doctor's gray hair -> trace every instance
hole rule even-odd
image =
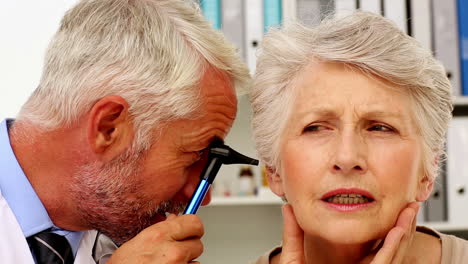
[[[69,127],[90,110],[94,103],[105,96],[114,95],[120,96],[128,102],[129,110],[136,132],[135,140],[143,144],[147,149],[155,125],[167,121],[182,118],[191,118],[199,108],[200,81],[206,71],[218,71],[227,75],[239,92],[250,82],[249,71],[236,53],[235,48],[203,18],[198,7],[190,1],[176,0],[83,0],[67,12],[47,51],[42,78],[38,87],[20,111],[17,121],[31,122],[44,130],[51,130],[61,127]]]
[[[358,69],[370,76],[378,76],[394,84],[398,88],[405,91],[414,101],[414,118],[421,136],[424,174],[433,180],[437,175],[438,171],[437,159],[443,158],[445,138],[452,112],[451,85],[447,77],[443,66],[435,59],[430,51],[424,48],[413,38],[404,33],[391,21],[373,13],[358,11],[343,17],[328,17],[318,26],[310,28],[294,22],[282,30],[272,30],[263,39],[258,59],[251,97],[253,112],[252,126],[258,152],[261,159],[266,165],[276,171],[281,170],[280,157],[280,147],[282,134],[289,119],[290,112],[294,102],[294,80],[303,69],[313,61],[325,61],[342,63]]]

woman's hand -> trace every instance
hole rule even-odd
[[[305,264],[304,249],[304,235],[303,231],[299,226],[297,222],[293,211],[291,205],[287,204],[282,207],[283,221],[283,240],[282,251],[279,263],[282,264]]]
[[[416,230],[416,219],[420,205],[416,202],[412,202],[401,212],[394,228],[392,228],[385,238],[383,246],[374,254],[367,257],[361,262],[362,264],[366,263],[377,264],[399,264],[403,262],[407,250],[410,246]]]
[[[416,218],[420,205],[416,202],[412,202],[401,212],[395,226],[387,235],[382,246],[375,252],[365,258],[360,264],[398,264],[402,263],[408,248],[411,244],[416,228]],[[279,264],[305,264],[304,249],[304,233],[297,223],[294,213],[291,206],[288,204],[283,206],[282,210],[283,214],[283,246]]]

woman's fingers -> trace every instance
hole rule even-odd
[[[298,225],[293,211],[291,205],[287,204],[282,207],[283,219],[283,242],[282,251],[280,259],[280,264],[305,264],[304,251],[304,234],[302,229]]]
[[[416,228],[416,221],[417,213],[420,207],[418,203],[414,202],[409,204],[408,207],[403,210],[397,222],[396,226],[400,226],[404,231],[404,233],[399,245],[392,263],[402,263],[403,260],[407,252],[408,247],[410,246],[413,239]]]
[[[371,264],[392,264],[393,262],[394,257],[398,249],[401,240],[404,234],[404,230],[400,227],[395,227],[390,230],[390,231],[386,236],[384,245],[380,249],[375,256],[372,261]]]
[[[373,259],[371,263],[374,264],[398,264],[402,263],[404,259],[408,249],[411,244],[414,234],[416,230],[416,217],[420,206],[417,202],[413,202],[408,205],[400,214],[397,221],[395,227],[390,230],[386,237],[383,245],[378,251]]]
[[[362,263],[368,263],[369,259],[372,259],[371,264],[401,264],[406,256],[407,251],[411,244],[416,230],[416,218],[420,205],[414,201],[408,205],[400,214],[395,225],[387,235],[383,245],[374,256],[368,256]],[[284,225],[283,236],[283,248],[280,261],[281,264],[301,264],[305,263],[304,254],[304,233],[297,223],[294,213],[290,205],[285,205],[283,208],[283,221]]]

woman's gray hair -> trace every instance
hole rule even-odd
[[[397,88],[405,90],[414,101],[414,116],[423,144],[423,166],[425,175],[433,179],[437,176],[439,166],[437,160],[443,158],[445,137],[451,117],[452,108],[451,87],[442,64],[435,59],[430,51],[424,48],[413,38],[404,33],[390,20],[369,12],[356,11],[355,13],[342,17],[328,17],[317,27],[309,28],[297,23],[292,24],[281,30],[272,30],[263,39],[258,59],[251,97],[253,112],[252,126],[259,156],[264,163],[275,170],[281,170],[279,145],[294,102],[294,79],[312,61],[326,61],[343,63],[359,69],[370,76],[378,76],[395,84]]]
[[[94,103],[107,95],[117,95],[123,97],[129,104],[129,109],[136,131],[135,144],[149,146],[155,125],[170,120],[181,118],[191,118],[199,106],[200,82],[206,70],[213,70],[226,73],[237,90],[247,85],[250,80],[248,70],[236,53],[235,48],[225,40],[221,33],[213,29],[203,17],[196,5],[190,1],[176,0],[83,0],[66,13],[56,34],[50,43],[45,59],[43,74],[38,87],[20,111],[16,121],[32,122],[45,131],[73,125],[81,116],[89,111]]]

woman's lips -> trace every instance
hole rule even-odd
[[[375,201],[370,202],[366,203],[356,204],[342,204],[332,203],[326,202],[324,201],[326,207],[339,212],[354,212],[366,209],[370,207],[375,204]]]
[[[324,200],[325,200],[334,196],[341,195],[359,195],[363,197],[365,197],[372,200],[376,200],[375,199],[371,193],[365,190],[357,188],[340,188],[328,192],[323,195],[321,199]]]
[[[327,207],[340,212],[352,212],[362,210],[367,208],[375,203],[375,200],[372,194],[365,190],[356,188],[341,188],[330,191],[323,195],[321,200],[325,203]]]

